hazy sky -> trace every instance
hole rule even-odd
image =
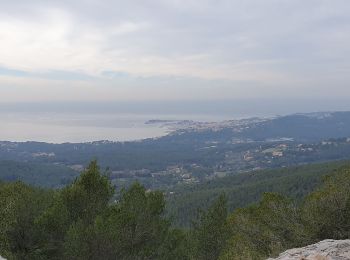
[[[206,100],[264,98],[280,99],[287,98],[350,98],[350,0],[345,0],[179,0],[142,0],[138,1],[98,0],[61,0],[57,1],[43,0],[0,0],[0,102],[40,101],[163,100]]]

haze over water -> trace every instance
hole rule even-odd
[[[350,110],[349,66],[350,56],[350,2],[346,0],[318,1],[289,0],[283,1],[240,1],[236,0],[212,1],[151,0],[147,1],[14,1],[3,1],[0,10],[0,117],[0,140],[33,140],[55,142],[100,140],[132,140],[166,134],[166,130],[142,124],[149,119],[169,119],[169,114],[178,119],[208,120],[213,121],[255,116],[270,116],[304,112]],[[6,110],[9,101],[11,109]]]
[[[37,141],[53,143],[75,142],[87,142],[100,140],[119,141],[129,141],[162,136],[168,133],[170,130],[157,124],[145,124],[146,121],[153,119],[171,120],[194,119],[202,121],[220,121],[229,118],[200,115],[167,115],[133,114],[85,114],[53,113],[20,113],[0,113],[1,128],[0,129],[0,140],[13,141]]]
[[[345,99],[331,102],[310,100],[240,100],[206,101],[128,102],[78,103],[74,102],[40,103],[14,103],[8,104],[0,103],[0,141],[38,141],[54,143],[75,142],[86,142],[102,140],[119,141],[129,141],[162,136],[168,133],[169,129],[156,125],[144,124],[149,120],[188,120],[212,122],[253,117],[269,117],[279,115],[284,115],[301,112],[331,111],[350,110],[349,102]]]

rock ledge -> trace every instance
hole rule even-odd
[[[335,240],[327,239],[329,240],[324,240],[315,244],[311,245],[301,248],[296,248],[288,250],[282,253],[276,258],[270,258],[267,260],[328,260],[350,260],[350,240]]]

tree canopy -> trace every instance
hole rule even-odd
[[[265,193],[259,202],[228,212],[227,195],[222,194],[213,201],[206,210],[200,210],[191,227],[184,229],[175,228],[165,213],[165,201],[163,192],[146,190],[141,184],[135,183],[130,187],[121,191],[117,201],[113,197],[115,190],[105,174],[101,173],[96,161],[92,161],[89,165],[73,183],[60,190],[48,190],[31,187],[20,182],[8,183],[0,183],[0,254],[9,259],[187,259],[265,259],[288,248],[303,246],[327,238],[344,239],[350,236],[350,167],[344,167],[326,177],[322,185],[300,202],[277,193]]]

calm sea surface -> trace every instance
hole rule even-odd
[[[199,121],[219,121],[232,118],[216,116],[196,115],[167,115],[111,114],[72,114],[50,113],[0,113],[0,141],[38,141],[54,143],[75,142],[87,142],[100,140],[121,141],[138,140],[153,137],[159,137],[167,134],[169,130],[158,125],[150,125],[144,123],[148,120],[154,119],[171,120],[171,119],[182,120],[187,119]]]

